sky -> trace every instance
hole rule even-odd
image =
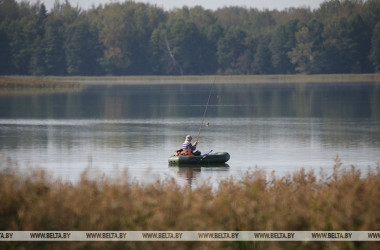
[[[260,10],[266,9],[273,10],[273,9],[282,10],[286,8],[295,7],[297,8],[302,7],[309,7],[312,9],[318,8],[321,3],[326,0],[135,0],[135,2],[140,2],[152,4],[162,8],[166,10],[170,10],[174,8],[181,8],[186,5],[186,6],[191,7],[198,5],[202,6],[206,9],[217,10],[215,9],[231,6],[237,6],[251,8],[256,8]],[[124,0],[119,1],[117,0],[69,0],[72,6],[78,6],[85,10],[91,8],[92,5],[98,6],[99,4],[103,4],[115,2],[124,2]],[[41,3],[44,3],[48,10],[52,8],[56,0],[40,0]],[[30,0],[31,3],[34,3],[38,0]],[[64,2],[64,0],[60,0],[60,2]]]

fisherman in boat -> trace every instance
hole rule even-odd
[[[182,146],[182,150],[178,150],[176,153],[176,154],[181,155],[196,156],[200,156],[201,154],[201,152],[197,150],[196,149],[197,144],[198,146],[198,141],[197,141],[193,144],[191,143],[192,139],[192,136],[188,135],[187,135],[184,142]]]

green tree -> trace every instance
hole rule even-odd
[[[105,57],[113,67],[113,73],[118,74],[144,74],[149,73],[149,42],[153,31],[165,17],[160,11],[155,8],[145,4],[130,2],[126,2],[122,4],[117,3],[106,6],[102,12],[101,17],[101,21],[99,25],[100,33],[100,39],[103,44]]]
[[[249,17],[246,24],[245,25],[247,26],[246,33],[251,34],[256,38],[260,39],[265,38],[265,37],[268,33],[272,32],[274,28],[275,28],[277,23],[273,16],[271,11],[268,10],[260,11],[256,9],[250,9],[248,15],[249,13]]]
[[[166,46],[165,39],[166,31],[164,27],[160,27],[155,29],[152,33],[150,40],[149,47],[150,55],[150,69],[152,74],[157,75],[162,75],[167,74],[175,70],[169,68],[173,60],[170,56],[170,50],[169,54]],[[176,63],[173,64],[174,67],[177,67]],[[175,58],[174,61],[175,62]]]
[[[207,69],[208,67],[207,73],[214,74],[217,72],[218,68],[218,60],[217,56],[218,46],[218,42],[224,35],[224,30],[219,24],[215,24],[209,26],[206,31],[207,43],[205,50],[206,52],[204,57],[208,58],[207,59]]]
[[[308,27],[307,28],[306,26],[302,28],[295,34],[297,43],[296,47],[291,50],[288,54],[292,63],[292,64],[296,65],[296,71],[301,72],[310,72],[311,64],[313,59],[312,50],[313,38],[310,33]]]
[[[361,15],[362,17],[368,25],[371,30],[373,30],[375,26],[380,19],[380,2],[377,0],[366,0],[361,11]]]
[[[211,10],[206,10],[202,7],[200,6],[196,6],[192,8],[191,8],[184,6],[184,7],[179,9],[175,9],[169,13],[169,23],[173,21],[181,19],[185,21],[187,23],[194,23],[199,31],[207,30],[212,25],[216,24],[217,20],[214,14]]]
[[[312,56],[309,69],[310,70],[305,73],[322,73],[321,61],[320,59],[321,55],[321,51],[323,51],[323,36],[324,24],[319,21],[315,19],[312,19],[307,25],[307,26],[309,30],[309,34],[312,38],[312,46],[311,50]]]
[[[101,74],[128,75],[159,74],[212,74],[216,73],[231,74],[267,74],[271,73],[288,74],[297,72],[308,73],[352,73],[371,72],[378,69],[377,48],[377,24],[380,19],[380,2],[376,0],[329,0],[322,3],[318,9],[312,11],[305,8],[290,8],[282,11],[250,9],[239,7],[227,7],[212,11],[198,6],[191,8],[185,7],[168,11],[152,5],[127,1],[121,3],[115,2],[85,10],[71,6],[69,0],[56,1],[54,7],[48,12],[45,6],[38,1],[33,5],[27,1],[0,0],[0,74],[58,74],[90,75]]]
[[[44,48],[44,44],[43,41],[39,35],[34,39],[34,40],[32,44],[31,51],[31,56],[29,64],[29,73],[33,75],[45,75],[45,67],[44,58],[45,56],[43,46]]]
[[[246,29],[252,26],[248,23],[250,20],[248,10],[245,8],[241,7],[229,6],[231,7],[226,7],[216,10],[214,14],[218,21],[218,23],[223,29],[228,30],[238,28],[245,31],[246,33]]]
[[[274,73],[274,69],[273,67],[271,57],[272,59],[272,54],[268,46],[268,44],[263,42],[259,44],[256,52],[254,57],[254,61],[253,72],[256,74],[270,74]]]
[[[237,68],[238,62],[239,57],[243,55],[247,48],[246,45],[246,40],[247,34],[240,29],[231,29],[226,32],[224,37],[220,38],[218,42],[218,47],[217,54],[219,67],[222,72],[229,73],[236,73],[239,69]]]
[[[178,19],[169,26],[168,33],[168,46],[172,52],[173,56],[178,63],[184,74],[201,74],[203,71],[205,61],[203,57],[203,47],[206,40],[204,35],[200,33],[195,24],[190,22],[186,22],[182,19]]]
[[[337,22],[329,23],[327,29],[325,29],[324,54],[324,61],[325,67],[323,71],[329,73],[354,73],[369,72],[369,67],[368,58],[370,46],[370,42],[368,26],[363,21],[359,14],[348,19],[344,17]]]
[[[19,6],[15,0],[1,0],[0,3],[0,23],[4,21],[5,20],[14,20],[18,19],[20,15],[19,10]]]
[[[380,20],[376,25],[374,29],[372,38],[371,43],[371,51],[370,58],[373,66],[376,72],[380,72]]]
[[[2,26],[0,25],[0,71],[0,75],[12,74],[11,73],[11,66],[9,62],[11,61],[11,56],[9,44],[9,40],[7,34]]]
[[[89,24],[85,19],[79,19],[67,28],[67,32],[65,45],[65,49],[67,69],[67,73],[71,75],[98,75],[104,73],[104,72],[100,64],[101,58],[103,57],[102,48],[101,44],[98,42],[97,37],[98,37],[96,32]]]
[[[368,57],[370,53],[371,41],[371,33],[369,28],[360,15],[356,14],[348,20],[347,27],[345,28],[347,33],[344,34],[343,37],[346,36],[348,41],[352,44],[349,45],[350,54],[351,66],[350,72],[355,73],[366,73],[370,71],[370,63]]]
[[[322,48],[321,45],[323,41],[322,35],[323,31],[323,25],[318,21],[314,19],[305,26],[300,29],[295,35],[297,41],[296,46],[288,54],[291,61],[295,66],[297,71],[303,73],[320,73],[319,65],[319,54]]]
[[[29,66],[29,70],[30,74],[35,75],[43,75],[47,73],[46,70],[45,59],[44,61],[45,53],[44,49],[45,45],[43,38],[45,31],[45,26],[46,20],[48,16],[46,8],[44,4],[38,5],[34,5],[38,12],[37,15],[30,16],[30,26],[28,30],[29,39],[29,43],[31,55]]]
[[[25,31],[25,27],[29,27],[28,22],[29,24],[29,18],[24,18],[19,21],[14,21],[10,23],[8,27],[9,33],[9,45],[11,56],[11,73],[14,74],[26,75],[30,73],[29,71],[29,67],[31,55],[31,42],[29,37],[27,31]]]
[[[63,1],[65,2],[56,1],[53,8],[50,13],[50,15],[54,15],[56,18],[60,19],[63,24],[65,27],[70,25],[76,21],[78,17],[80,17],[83,13],[81,9],[77,6],[78,7],[73,7],[68,0]]]
[[[297,42],[295,36],[295,35],[298,30],[300,25],[298,20],[292,20],[286,24],[278,27],[272,38],[271,42],[269,46],[271,50],[272,54],[272,63],[275,69],[275,72],[282,74],[294,73],[295,69],[289,58],[288,53],[295,47]]]
[[[51,75],[66,75],[66,66],[64,46],[64,39],[65,29],[60,19],[57,19],[55,16],[51,15],[47,18],[44,37],[43,41],[44,47],[44,58],[45,70],[46,74]]]

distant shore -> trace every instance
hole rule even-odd
[[[83,84],[89,85],[106,84],[128,85],[141,84],[208,84],[212,83],[223,84],[264,84],[269,83],[278,84],[301,83],[299,84],[310,83],[380,83],[380,74],[336,74],[308,75],[297,74],[295,75],[204,75],[200,76],[196,75],[176,76],[38,76],[0,76],[0,92],[4,92],[4,89],[70,89],[78,88]]]
[[[82,83],[64,80],[58,80],[50,79],[50,77],[21,76],[0,76],[0,95],[12,95],[35,94],[48,93],[67,92],[71,92],[80,91],[82,87]]]
[[[292,83],[380,83],[380,74],[334,74],[312,75],[304,75],[299,74],[295,75],[208,75],[198,76],[194,75],[188,76],[78,76],[56,77],[44,77],[47,79],[65,81],[73,81],[85,84],[179,84],[193,84],[212,83],[225,84],[242,83],[249,84],[276,83],[280,84],[285,83],[285,84]]]

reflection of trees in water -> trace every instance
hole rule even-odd
[[[123,107],[122,102],[123,104],[123,100],[122,96],[112,96],[111,98],[107,98],[105,99],[104,110],[104,118],[107,119],[120,119],[122,116],[123,118]]]
[[[348,84],[334,84],[330,83],[320,84],[311,83],[307,84],[282,84],[218,84],[211,97],[208,113],[208,117],[339,117],[351,117],[355,116],[380,118],[380,111],[377,106],[380,93],[380,88],[373,84],[362,84],[358,83]],[[118,103],[120,112],[120,118],[128,117],[134,118],[191,117],[197,117],[201,115],[205,102],[208,98],[209,86],[192,84],[184,85],[172,85],[118,86],[114,88],[108,88],[105,98],[109,99],[122,98],[122,101]],[[105,112],[114,112],[105,108]]]
[[[79,93],[66,93],[47,95],[1,97],[0,104],[4,107],[10,106],[9,110],[4,108],[0,112],[0,117],[52,118],[56,117],[70,119],[76,118],[117,119],[156,118],[200,117],[204,109],[205,102],[208,98],[210,85],[204,84],[167,84],[169,85],[128,85],[106,86],[90,86],[85,88]],[[342,83],[336,84],[329,83],[321,84],[309,83],[285,84],[217,84],[212,94],[207,115],[209,117],[330,117],[334,118],[347,117],[365,117],[379,119],[380,115],[379,103],[380,89],[376,84],[366,84],[356,83],[346,84]]]
[[[49,119],[140,119],[201,117],[204,110],[204,106],[209,94],[210,84],[163,84],[161,85],[141,85],[87,86],[77,93],[63,93],[32,95],[0,96],[0,118]],[[360,118],[374,120],[380,120],[380,88],[378,84],[365,83],[335,84],[330,83],[318,84],[314,83],[306,84],[287,84],[216,84],[210,100],[210,105],[207,113],[207,117],[242,117],[246,118],[255,117],[283,117],[354,118]],[[129,125],[115,125],[116,130],[122,129],[129,130]],[[140,129],[142,133],[149,124],[136,124]],[[145,137],[145,134],[132,136]],[[126,140],[121,138],[120,143]]]
[[[208,116],[213,117],[350,117],[355,116],[380,117],[379,110],[376,106],[380,95],[380,89],[374,84],[314,84],[224,84],[218,85],[211,97]],[[207,85],[169,85],[151,86],[122,86],[123,89],[129,89],[125,92],[114,89],[123,100],[120,104],[122,111],[122,117],[140,118],[145,117],[155,118],[170,117],[199,117],[209,94]],[[107,98],[116,98],[113,94],[105,96]]]
[[[219,85],[217,89],[218,96],[217,111],[214,115],[221,116],[263,117],[330,117],[334,118],[357,117],[370,117],[378,119],[380,115],[379,109],[376,105],[380,95],[380,88],[375,84],[363,84],[359,83],[345,84],[344,83],[336,84],[329,83],[321,84],[312,83],[308,84],[298,84],[257,84],[223,85]],[[212,115],[211,108],[209,114]]]
[[[158,135],[157,124],[145,123],[146,119],[165,118],[189,118],[192,122],[196,116],[201,119],[211,86],[207,84],[164,84],[160,85],[114,85],[86,86],[78,93],[64,93],[6,96],[0,96],[0,118],[35,119],[102,119],[121,120],[130,119],[137,123],[106,123],[108,134],[99,134],[91,140],[95,143],[103,143],[110,140],[114,146],[133,146],[137,143],[151,144],[152,137],[164,139],[165,135]],[[359,119],[370,122],[380,120],[380,88],[378,84],[365,83],[335,84],[330,83],[318,84],[314,83],[306,84],[299,83],[295,84],[216,84],[211,97],[207,114],[208,118],[216,117],[220,118],[239,117],[245,118],[258,117],[331,118],[335,119],[340,118]],[[354,137],[349,139],[354,142],[365,135],[370,141],[376,131],[363,133],[344,133],[346,127],[342,126],[342,133],[334,135],[327,133],[329,137],[321,140],[346,142],[348,138],[342,140],[342,137]],[[46,141],[47,135],[35,139],[32,131],[28,137],[30,141]],[[321,130],[328,130],[330,125],[334,128],[337,125],[325,123]],[[9,141],[9,145],[16,145],[23,142],[19,141]],[[117,133],[124,130],[128,133]],[[3,140],[14,140],[8,137]],[[114,134],[123,135],[119,138]],[[142,119],[140,124],[137,119]],[[350,125],[355,128],[355,123]],[[215,126],[209,128],[215,130]]]

